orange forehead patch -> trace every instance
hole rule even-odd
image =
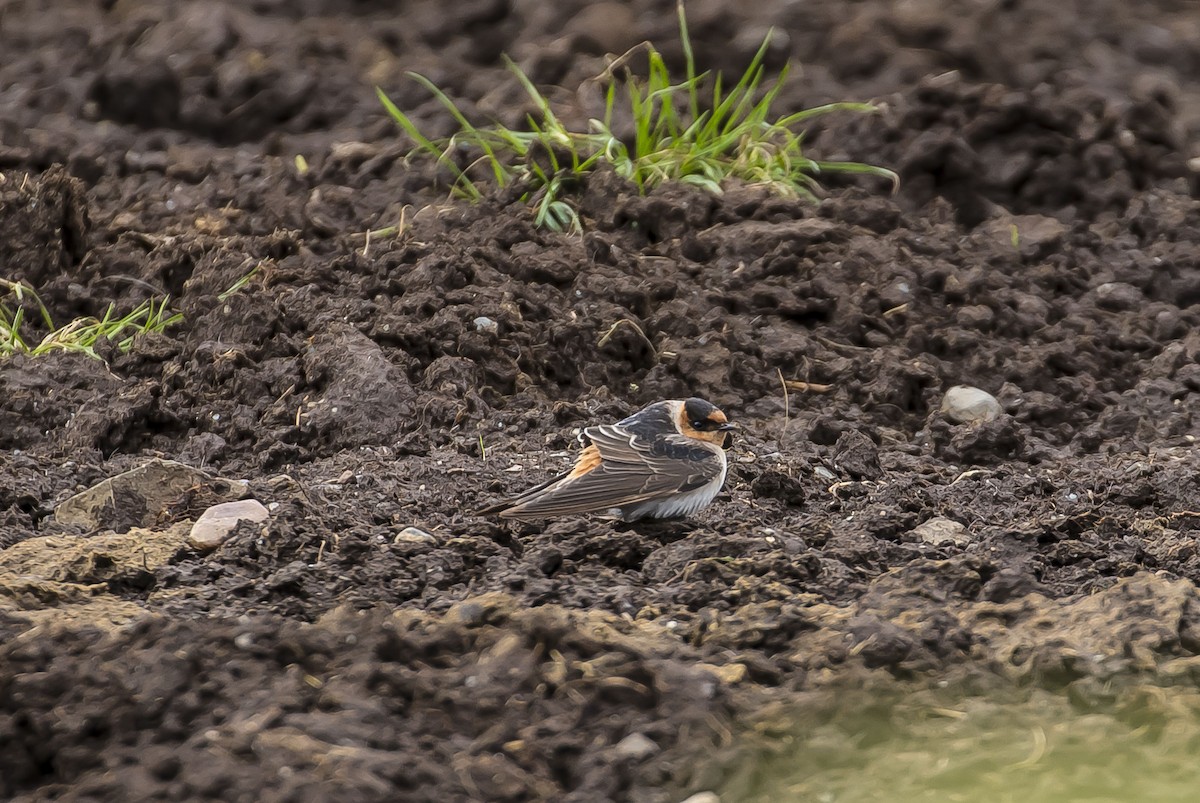
[[[679,411],[679,432],[685,436],[724,447],[727,433],[716,431],[701,431],[692,427],[685,408]],[[720,410],[714,410],[708,417],[710,421],[722,424],[728,422],[726,417]]]

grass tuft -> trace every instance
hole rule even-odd
[[[824,173],[856,173],[885,177],[896,186],[899,177],[891,170],[862,163],[813,160],[803,154],[804,132],[799,127],[817,117],[837,111],[868,113],[877,109],[865,103],[836,103],[774,117],[771,109],[787,77],[787,66],[768,82],[763,62],[772,36],[768,34],[744,73],[728,88],[721,74],[697,73],[682,1],[676,5],[687,72],[683,80],[674,83],[662,55],[648,42],[615,61],[597,80],[606,85],[604,117],[590,120],[586,131],[571,131],[558,118],[547,99],[519,67],[505,56],[506,64],[538,110],[526,120],[528,131],[514,131],[499,125],[476,127],[444,92],[423,75],[406,73],[427,89],[450,114],[460,128],[448,138],[431,139],[377,87],[376,92],[386,110],[415,144],[413,152],[429,155],[454,174],[453,195],[473,201],[484,196],[479,181],[523,188],[521,200],[531,205],[537,225],[560,231],[580,232],[582,223],[568,193],[579,177],[605,164],[644,192],[664,182],[679,181],[719,194],[725,182],[732,179],[764,186],[783,196],[813,198],[820,188],[818,177]],[[648,56],[648,71],[645,77],[633,76],[624,64],[642,48]],[[632,134],[623,139],[613,130],[617,119],[633,120]],[[469,159],[464,168],[455,157]]]
[[[48,310],[33,289],[24,283],[0,279],[0,287],[8,290],[6,297],[0,301],[0,359],[19,354],[42,356],[55,351],[63,351],[83,353],[95,359],[101,359],[95,350],[98,342],[103,339],[114,342],[122,352],[128,352],[137,336],[151,332],[159,332],[182,320],[182,314],[169,311],[169,298],[145,301],[132,311],[122,316],[117,316],[114,306],[110,304],[101,318],[90,317],[77,319],[62,326],[56,326]],[[42,325],[49,332],[39,341],[33,342],[25,338],[25,301],[30,301],[36,309]]]
[[[249,271],[237,280],[228,288],[217,296],[219,301],[224,302],[247,287],[251,281],[257,277],[263,269],[263,263],[259,262]]]

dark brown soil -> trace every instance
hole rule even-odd
[[[28,281],[59,320],[170,293],[185,322],[101,363],[76,354],[0,362],[0,548],[50,536],[92,536],[51,518],[57,503],[105,478],[162,456],[247,482],[273,516],[207,555],[183,548],[166,564],[119,572],[69,563],[52,587],[0,563],[0,796],[21,800],[674,800],[721,785],[720,762],[765,702],[793,701],[868,670],[921,679],[978,671],[1052,685],[1078,683],[1200,652],[1200,453],[1200,151],[1200,16],[1188,1],[689,3],[700,66],[738,70],[772,24],[783,32],[768,60],[804,65],[781,97],[781,112],[833,100],[879,100],[881,115],[827,119],[809,135],[813,154],[888,164],[902,175],[901,189],[839,183],[815,206],[736,186],[720,197],[669,187],[645,197],[604,173],[581,187],[582,238],[536,230],[526,209],[500,194],[473,208],[450,202],[428,165],[413,164],[373,94],[376,83],[436,132],[451,124],[403,70],[423,72],[474,112],[517,125],[527,109],[499,57],[506,52],[565,100],[613,54],[649,38],[678,62],[673,3],[383,2],[13,2],[0,12],[0,277]],[[540,480],[569,460],[573,428],[617,418],[652,400],[704,395],[744,426],[725,494],[693,521],[631,527],[582,517],[535,525],[480,520],[466,511]],[[994,393],[1005,413],[980,427],[950,423],[938,410],[944,390],[963,383]],[[938,517],[962,524],[957,538],[931,543],[921,526]],[[198,513],[192,498],[159,515],[162,529]],[[402,236],[367,240],[362,233],[399,222]],[[827,392],[782,389],[781,379],[829,386]],[[432,542],[396,538],[409,525],[432,533]],[[222,294],[255,267],[244,290]]]

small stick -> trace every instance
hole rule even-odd
[[[784,387],[803,392],[826,393],[833,389],[833,385],[829,384],[814,383],[795,380],[784,380]]]
[[[785,433],[790,422],[790,402],[788,390],[788,383],[784,378],[781,369],[777,368],[777,373],[782,387],[785,404],[785,417],[784,431]]]
[[[654,344],[646,335],[640,326],[635,322],[627,318],[623,318],[616,321],[600,339],[597,344],[597,348],[603,348],[623,324],[632,327],[634,330],[649,347],[656,356],[658,351]]]

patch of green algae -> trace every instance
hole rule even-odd
[[[1200,693],[1192,681],[1173,686],[1117,685],[1086,679],[1059,691],[1031,688],[969,693],[949,689],[842,691],[835,704],[819,703],[820,715],[802,705],[789,708],[790,730],[777,715],[769,727],[760,729],[718,790],[723,803],[797,802],[838,803],[945,803],[956,801],[999,803],[1129,803],[1133,801],[1196,801],[1200,795]]]

